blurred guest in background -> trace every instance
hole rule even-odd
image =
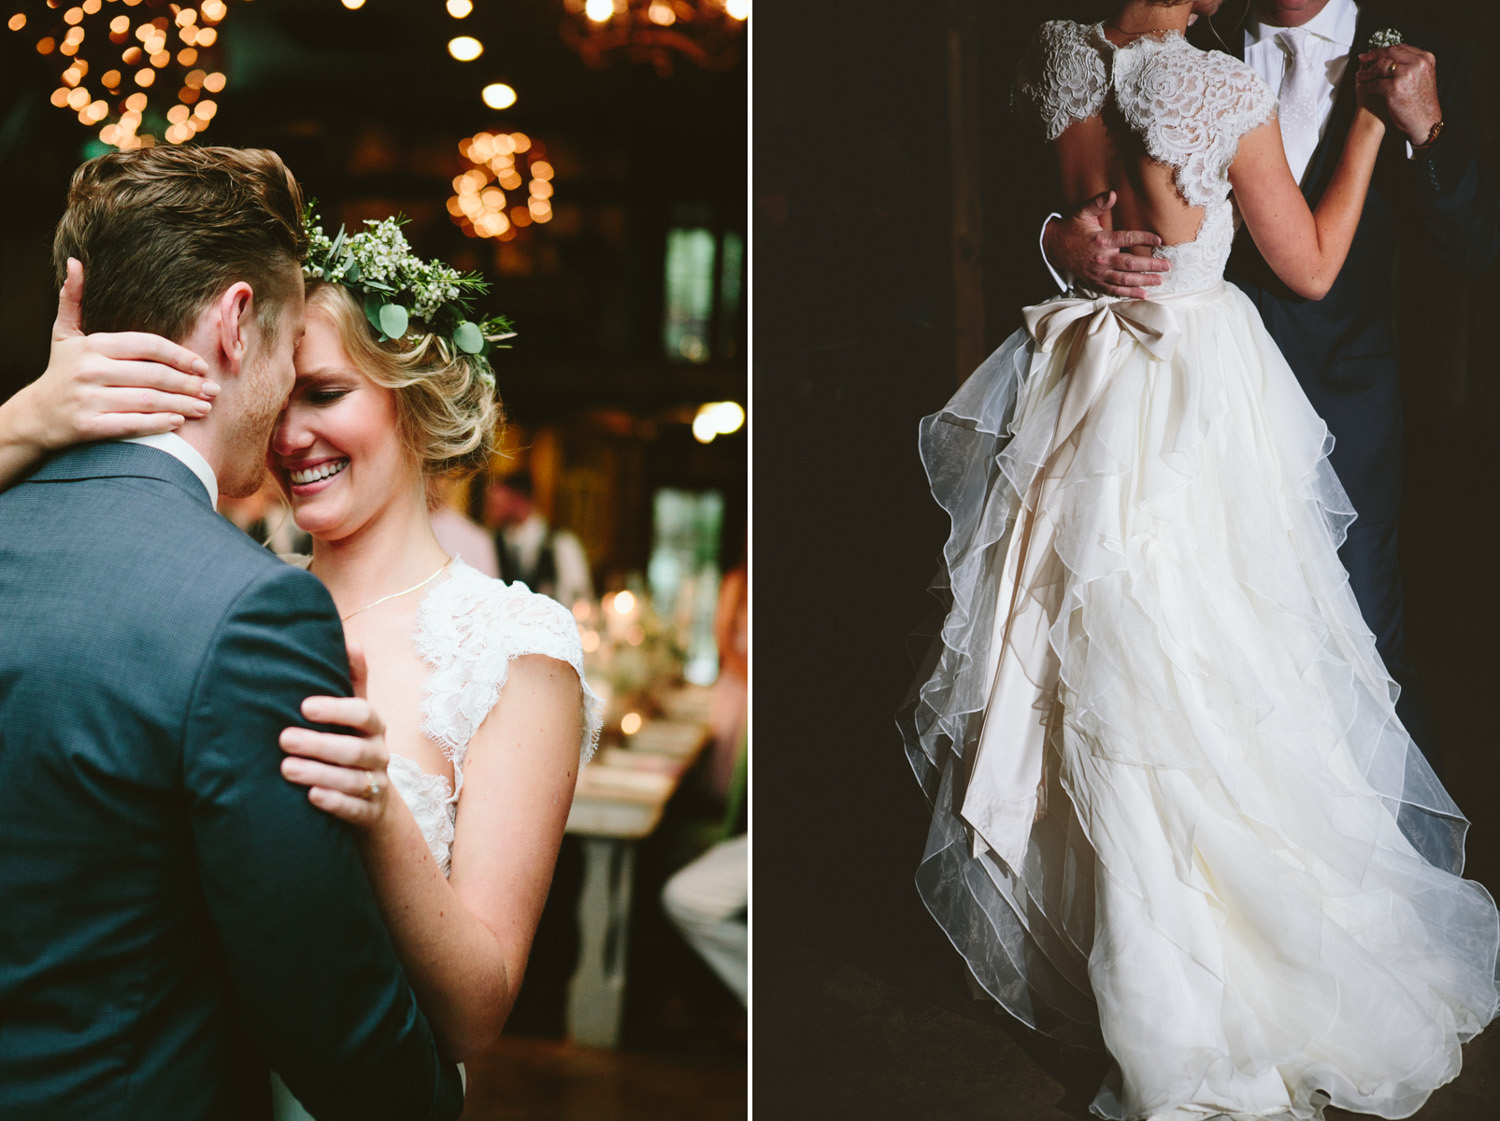
[[[565,529],[554,530],[536,508],[532,479],[529,472],[521,471],[491,483],[486,495],[486,520],[494,530],[501,578],[508,582],[520,581],[529,588],[569,606],[580,600],[593,600],[594,594],[588,558],[578,538]]]
[[[221,494],[218,506],[219,513],[254,540],[280,556],[311,553],[311,536],[296,525],[290,513],[272,484],[268,483],[251,496],[238,498]]]
[[[433,510],[430,519],[433,532],[439,543],[447,553],[462,559],[476,570],[492,578],[499,578],[500,574],[497,552],[495,543],[484,529],[444,500]]]
[[[711,717],[715,738],[707,764],[706,783],[714,793],[722,797],[728,796],[740,746],[745,737],[748,708],[748,567],[743,557],[738,565],[725,574],[721,582],[715,617],[715,632],[720,662],[719,677],[715,683]]]

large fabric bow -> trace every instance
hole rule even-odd
[[[989,849],[1017,871],[1028,846],[1032,825],[1045,811],[1044,790],[1045,747],[1049,729],[1056,719],[1060,666],[1049,635],[1063,610],[1067,574],[1053,547],[1056,529],[1050,501],[1073,458],[1066,445],[1107,384],[1111,362],[1125,334],[1162,361],[1170,359],[1182,334],[1169,302],[1102,297],[1096,299],[1062,298],[1022,309],[1026,327],[1039,353],[1050,354],[1066,346],[1064,394],[1046,462],[1027,490],[1007,544],[998,583],[994,630],[986,672],[993,678],[979,736],[973,747],[957,811],[969,828],[972,851],[976,856]]]

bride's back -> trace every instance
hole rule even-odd
[[[1229,174],[1241,137],[1273,116],[1276,99],[1248,66],[1224,53],[1197,51],[1178,33],[1137,37],[1117,45],[1106,36],[1102,25],[1088,27],[1067,21],[1052,21],[1039,28],[1022,63],[1017,84],[1018,102],[1034,112],[1057,156],[1064,199],[1072,206],[1113,189],[1118,201],[1103,219],[1110,226],[1158,233],[1165,245],[1154,253],[1174,260],[1167,286],[1184,290],[1220,279],[1233,235]]]

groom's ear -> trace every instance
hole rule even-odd
[[[253,290],[248,283],[241,281],[234,284],[224,291],[211,307],[209,317],[217,342],[223,372],[233,375],[238,373],[246,352],[248,323],[253,312]]]

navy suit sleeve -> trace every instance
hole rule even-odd
[[[1471,127],[1472,114],[1461,49],[1440,40],[1429,45],[1412,35],[1413,44],[1431,51],[1437,59],[1438,92],[1444,119],[1444,130],[1431,149],[1406,158],[1404,137],[1393,137],[1401,151],[1387,163],[1397,168],[1397,195],[1404,204],[1399,210],[1406,215],[1407,233],[1417,236],[1448,267],[1468,273],[1484,272],[1500,253],[1500,194],[1482,177]]]
[[[184,776],[201,881],[245,1022],[275,1068],[309,1111],[324,1121],[456,1119],[463,1105],[457,1069],[439,1057],[431,1030],[416,1004],[379,915],[349,827],[310,805],[305,790],[282,779],[278,735],[285,726],[301,723],[300,704],[307,695],[350,695],[343,636],[331,600],[315,578],[286,566],[257,579],[239,597],[223,621],[195,687],[185,742]]]

